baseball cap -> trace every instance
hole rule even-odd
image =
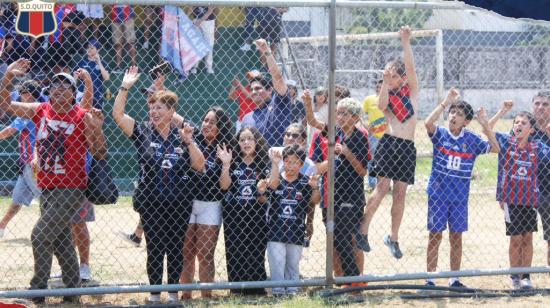
[[[40,86],[37,81],[31,80],[27,80],[21,84],[19,91],[20,95],[22,93],[29,93],[33,96],[34,100],[39,98],[41,94],[41,90],[42,90]]]
[[[100,49],[101,47],[101,43],[96,39],[91,39],[87,41],[85,45],[86,48],[90,45],[94,46],[96,49]]]
[[[77,86],[76,85],[76,81],[73,76],[70,75],[66,73],[59,73],[55,75],[54,75],[52,79],[52,81],[53,83],[53,80],[58,79],[66,81],[68,81],[75,90],[76,90]]]
[[[251,79],[258,77],[262,77],[262,73],[258,70],[256,69],[252,69],[246,73],[246,78],[250,80]]]

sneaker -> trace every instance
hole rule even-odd
[[[451,284],[450,282],[449,287],[454,288],[468,288],[458,280],[456,280]]]
[[[247,43],[243,44],[240,48],[241,51],[250,51],[251,49],[251,45]]]
[[[432,287],[436,286],[434,282],[430,281],[426,281],[424,285],[427,286]]]
[[[154,294],[156,295],[151,295],[147,298],[145,302],[148,304],[157,304],[161,302],[160,294]]]
[[[83,282],[87,282],[91,280],[92,280],[92,278],[90,268],[88,264],[81,264],[80,267],[79,271],[80,273],[80,277]]]
[[[5,228],[0,228],[0,238],[3,238],[5,234]]]
[[[149,41],[145,41],[142,45],[142,47],[145,51],[146,50],[149,48]]]
[[[528,289],[533,289],[532,283],[530,279],[528,278],[524,278],[522,279],[521,280],[520,287],[521,289],[525,289],[530,290]]]
[[[522,283],[519,277],[519,275],[512,275],[511,277],[512,287],[514,290],[518,290],[522,288]]]
[[[431,294],[436,292],[436,290],[432,289],[431,288],[431,287],[435,287],[437,285],[432,281],[430,281],[426,280],[424,286],[428,288],[426,288],[418,289],[417,293],[422,294]]]
[[[357,245],[359,248],[366,252],[370,252],[371,249],[368,240],[368,234],[362,235],[364,234],[358,233],[355,236]]]
[[[168,303],[175,303],[179,302],[178,294],[177,292],[175,293],[168,293]]]
[[[119,236],[126,241],[130,243],[136,247],[139,247],[142,239],[141,238],[136,236],[135,233],[129,234],[123,232],[119,232]]]
[[[197,70],[194,66],[189,72],[189,75],[197,74]]]
[[[384,244],[389,247],[391,253],[396,259],[400,259],[403,255],[399,247],[399,243],[397,242],[392,241],[390,235],[386,235],[384,238]]]
[[[214,74],[214,70],[212,68],[208,68],[207,70],[207,74]]]

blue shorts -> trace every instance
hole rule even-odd
[[[450,232],[464,232],[468,230],[468,206],[467,202],[449,201],[440,200],[430,196],[428,199],[428,204],[427,227],[428,231],[433,232],[441,232],[445,231],[448,224]]]
[[[40,197],[40,191],[34,178],[32,165],[26,163],[23,168],[23,172],[19,175],[12,193],[13,203],[15,204],[29,206],[34,198]]]
[[[71,222],[73,224],[78,224],[87,222],[91,222],[95,221],[95,216],[94,205],[90,202],[89,202],[87,198],[83,198],[83,203],[81,207],[76,214],[72,217]]]

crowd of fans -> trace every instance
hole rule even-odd
[[[112,34],[117,55],[115,71],[124,68],[119,58],[121,50],[130,50],[132,65],[125,72],[113,105],[113,120],[135,146],[139,172],[132,203],[140,218],[136,234],[122,236],[138,246],[145,236],[147,256],[146,269],[150,284],[162,284],[165,254],[169,284],[193,282],[197,259],[200,282],[213,282],[215,274],[214,253],[220,229],[223,224],[228,281],[261,281],[267,279],[266,255],[272,280],[297,280],[303,247],[308,246],[313,234],[313,220],[316,204],[320,204],[326,223],[328,154],[328,91],[320,86],[314,91],[304,90],[299,100],[297,84],[284,78],[273,56],[278,37],[269,36],[270,44],[264,39],[247,38],[241,49],[248,50],[253,42],[269,74],[249,71],[246,86],[235,77],[228,96],[239,103],[238,123],[231,123],[231,115],[221,108],[212,106],[204,115],[200,127],[195,127],[177,113],[178,94],[164,87],[164,74],[157,74],[153,85],[146,89],[149,120],[138,122],[125,112],[128,95],[141,75],[136,64],[134,13],[130,6],[112,6]],[[28,205],[33,196],[41,194],[41,215],[31,234],[35,265],[31,289],[46,288],[54,253],[61,265],[63,281],[67,287],[78,287],[82,280],[91,280],[89,264],[89,236],[85,222],[93,220],[93,207],[85,198],[87,160],[106,159],[107,153],[102,128],[103,82],[109,79],[109,72],[99,56],[101,45],[97,38],[97,27],[93,28],[94,38],[82,40],[80,12],[66,5],[61,33],[63,40],[53,42],[44,53],[29,52],[43,45],[32,40],[21,46],[15,34],[4,57],[7,64],[0,91],[0,110],[19,117],[8,129],[0,132],[0,138],[6,138],[21,130],[21,170],[9,214],[0,224],[0,236],[21,205]],[[494,123],[514,105],[506,101],[501,111],[489,120],[483,108],[476,115],[487,141],[465,128],[475,116],[472,107],[462,99],[457,89],[451,89],[443,102],[436,107],[425,122],[427,133],[434,146],[432,173],[428,187],[428,227],[427,271],[435,271],[442,232],[449,227],[451,244],[451,270],[460,270],[463,232],[467,232],[469,187],[476,156],[491,152],[499,154],[497,197],[507,215],[506,234],[510,236],[510,267],[530,267],[532,257],[532,232],[537,231],[536,207],[541,209],[545,240],[550,244],[550,216],[548,194],[548,163],[550,159],[550,92],[542,91],[533,98],[534,115],[525,111],[516,115],[510,134],[492,132]],[[416,160],[415,135],[419,110],[419,90],[410,40],[411,28],[403,27],[399,32],[404,58],[387,63],[381,80],[376,83],[376,94],[366,98],[363,104],[351,97],[349,89],[342,85],[336,87],[336,122],[334,210],[334,271],[338,276],[359,276],[364,270],[363,251],[369,252],[369,225],[380,204],[392,187],[391,233],[382,239],[395,259],[404,257],[398,242],[408,185],[414,185]],[[86,57],[76,66],[66,66],[64,61],[46,60],[55,74],[50,79],[47,93],[42,93],[36,81],[27,81],[15,90],[13,79],[37,76],[30,73],[44,54],[61,58],[81,51],[78,47],[86,49]],[[188,10],[195,15],[195,22],[211,40],[216,9],[195,7]],[[531,288],[530,276],[512,275],[513,288]],[[299,288],[277,287],[271,290],[273,295],[295,295]],[[247,9],[247,27],[262,15],[261,9]],[[265,288],[231,290],[235,294],[266,294]],[[448,127],[436,125],[437,120],[446,109],[450,115]],[[279,20],[284,10],[271,8],[264,13]],[[100,9],[87,7],[86,18],[99,18]],[[367,198],[363,189],[366,175],[373,193]],[[451,287],[465,288],[456,276],[448,281]],[[178,292],[169,292],[168,300],[173,303],[180,299]],[[207,73],[214,73],[210,54],[206,59]],[[148,300],[152,303],[160,302],[160,293],[152,293]],[[262,29],[272,35],[276,27],[270,23]],[[183,291],[181,299],[189,299],[192,294]],[[212,292],[205,290],[201,296],[210,297]],[[78,301],[78,297],[66,297],[67,301]],[[364,112],[368,112],[368,123],[364,122]],[[78,259],[73,240],[79,252]]]

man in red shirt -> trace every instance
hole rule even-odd
[[[78,259],[73,245],[71,229],[71,219],[83,204],[85,190],[87,187],[86,156],[88,149],[96,159],[105,159],[106,151],[102,129],[103,117],[99,110],[88,111],[75,103],[76,81],[71,75],[64,73],[53,75],[50,87],[50,101],[45,103],[29,103],[11,102],[10,91],[13,87],[13,78],[25,75],[30,66],[30,60],[19,59],[8,67],[0,88],[0,110],[23,118],[32,119],[37,128],[36,149],[38,156],[38,166],[37,181],[42,193],[40,208],[40,216],[32,231],[31,238],[34,260],[34,275],[31,281],[31,289],[45,289],[50,275],[53,254],[55,253],[61,267],[63,281],[67,288],[79,287],[80,281]],[[64,297],[65,301],[78,302],[78,297]],[[34,302],[44,303],[44,297],[36,297]]]

